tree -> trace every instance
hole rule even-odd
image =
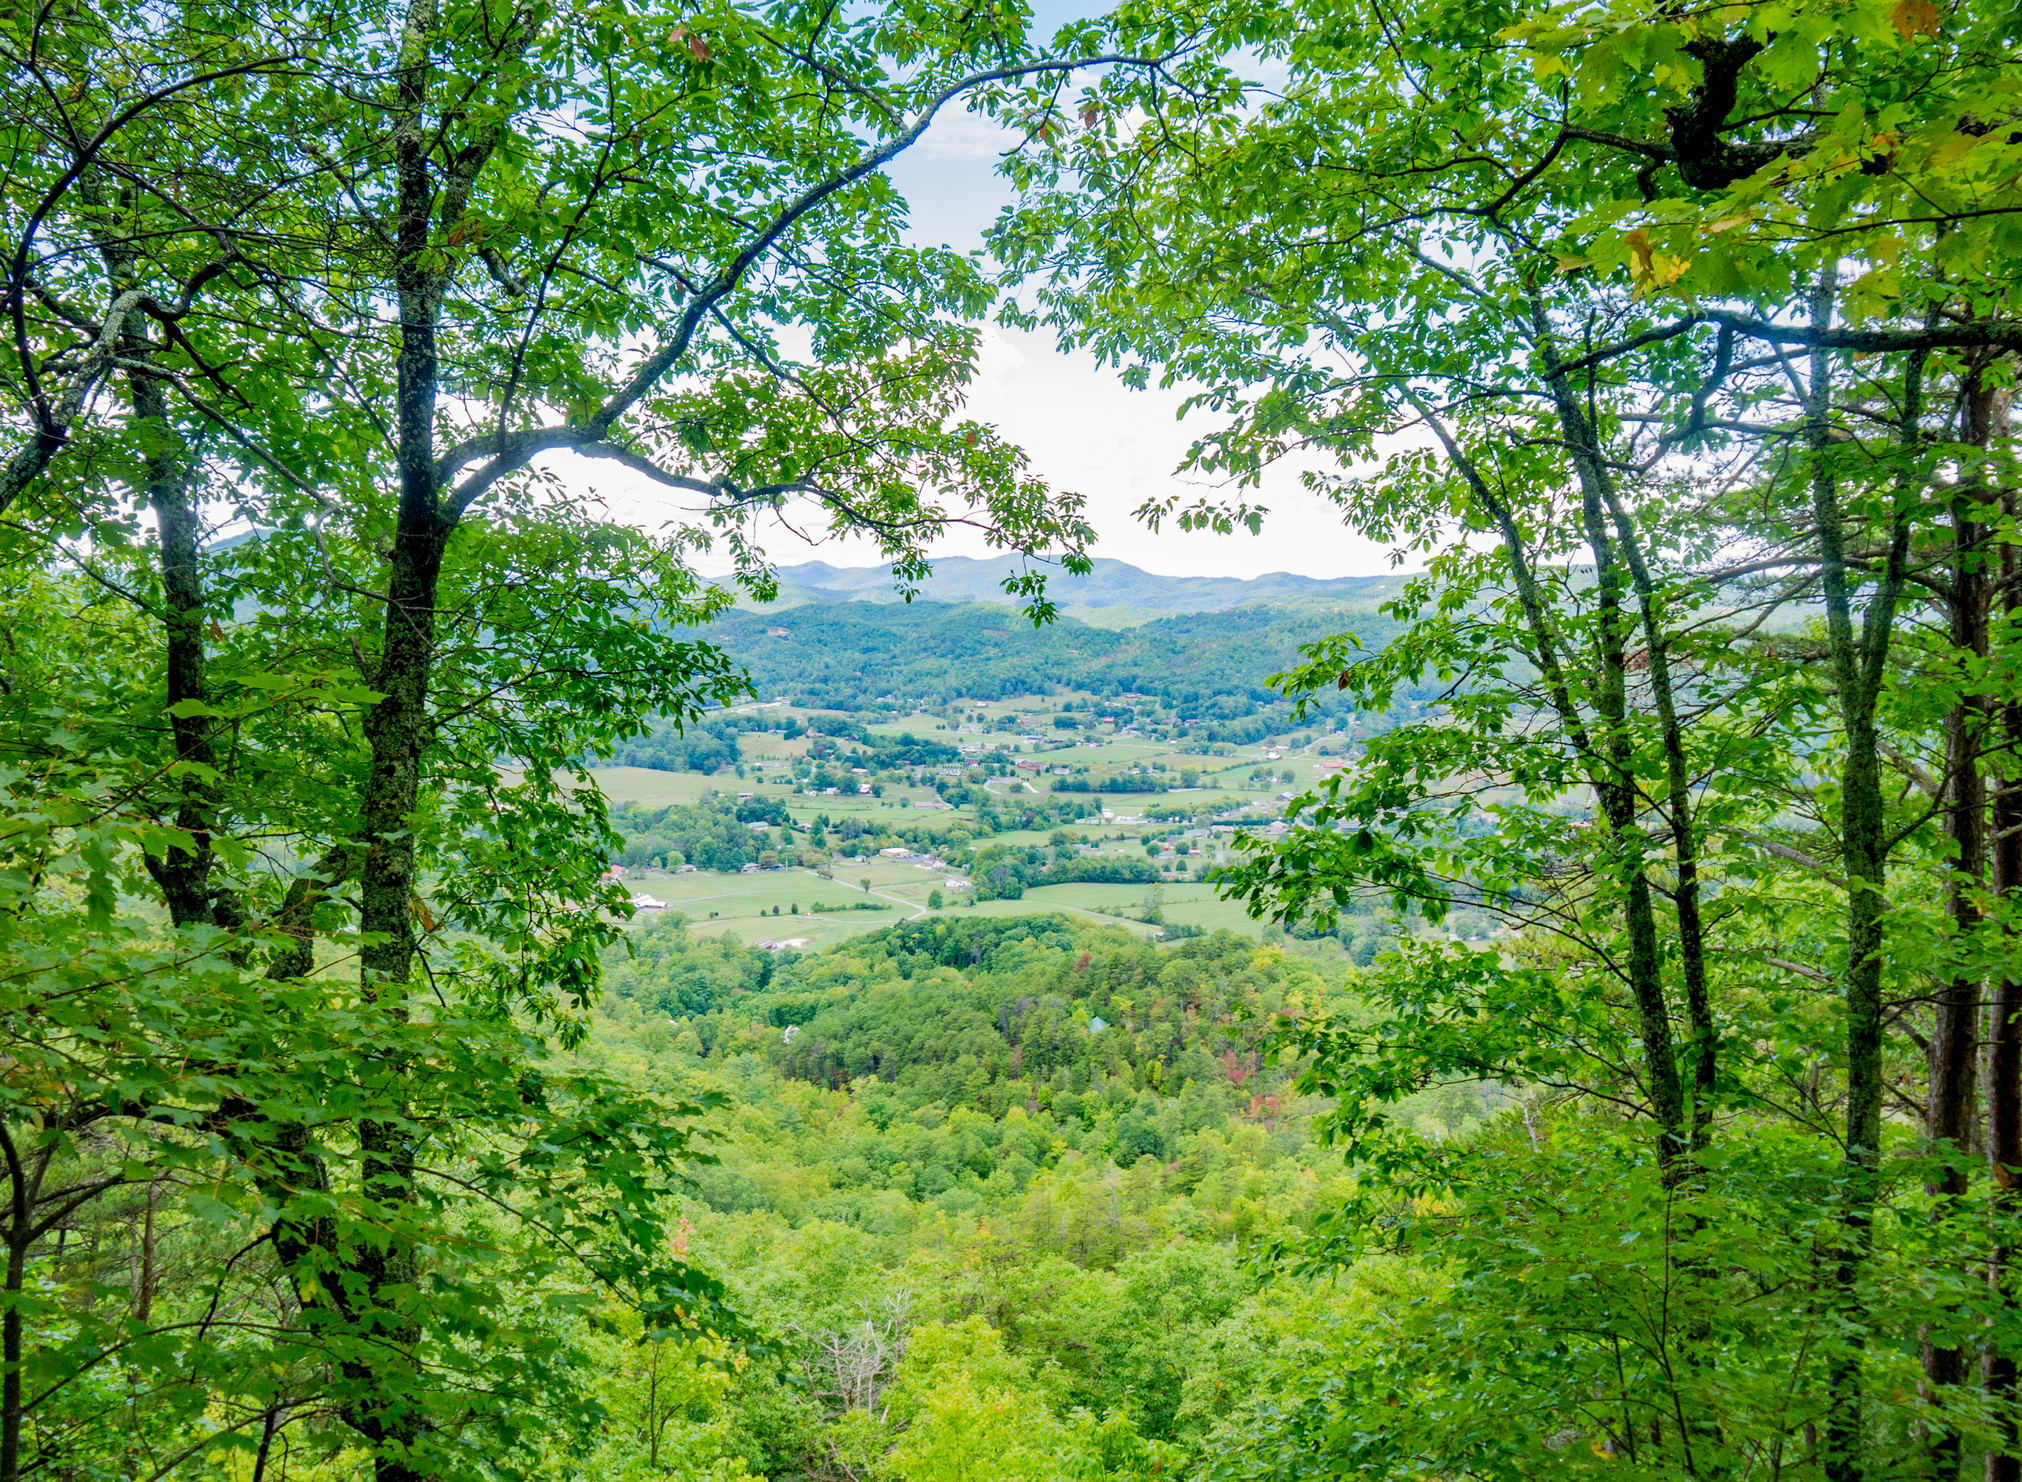
[[[513,11],[419,0],[391,16],[339,8],[303,39],[292,11],[92,8],[7,21],[9,416],[19,437],[5,477],[13,571],[65,565],[146,619],[84,665],[93,763],[116,802],[52,819],[48,858],[87,860],[87,878],[136,889],[99,856],[139,862],[186,953],[135,972],[193,971],[242,986],[222,999],[274,1058],[271,1078],[216,1033],[183,1081],[131,1110],[185,1128],[222,1176],[207,1205],[271,1267],[217,1269],[291,1293],[266,1341],[277,1364],[249,1396],[265,1428],[341,1419],[385,1478],[461,1475],[518,1445],[537,1403],[569,1412],[568,1349],[518,1300],[567,1253],[571,1281],[641,1306],[654,1333],[724,1324],[713,1282],[664,1257],[656,1215],[682,1145],[679,1116],[541,1060],[543,1039],[574,1040],[624,895],[600,876],[616,840],[583,767],[619,743],[743,693],[741,675],[689,630],[725,603],[686,563],[714,533],[756,591],[769,589],[759,523],[801,502],[835,529],[869,532],[909,584],[925,573],[924,544],[957,519],[1012,549],[1082,561],[1079,505],[1028,478],[1016,450],[958,412],[986,287],[962,258],[898,245],[902,205],[879,173],[951,103],[1020,75],[1071,72],[996,19],[834,18],[781,9]],[[550,462],[558,454],[599,459],[702,503],[674,533],[649,537],[611,521]],[[44,777],[80,734],[29,725],[31,686],[7,698],[22,778]],[[65,1226],[17,1209],[9,1323],[18,1337],[30,1265]],[[21,1349],[10,1340],[0,1478],[22,1466]],[[67,1129],[35,1134],[60,1161],[78,1155]],[[1014,584],[1037,617],[1050,612],[1036,574]],[[135,1164],[116,1182],[154,1187],[167,1164]],[[148,1042],[163,1064],[190,1065],[174,1037]],[[237,544],[214,541],[219,512],[249,527]],[[79,1437],[41,1429],[53,1465]],[[105,1362],[87,1343],[63,1362]]]
[[[1978,845],[1989,812],[1971,766],[2003,682],[1983,589],[2012,514],[2002,476],[1946,474],[2008,466],[2007,429],[1991,411],[2022,335],[2007,298],[2015,180],[1981,173],[2013,136],[2013,30],[1990,9],[1751,7],[1690,19],[1603,5],[1551,10],[1324,4],[1219,14],[1222,47],[1258,50],[1285,69],[1266,97],[1243,82],[1242,62],[1202,60],[1185,81],[1118,77],[1082,97],[1083,128],[1014,163],[1026,200],[999,226],[999,250],[1040,283],[1038,317],[1137,375],[1197,382],[1193,404],[1227,414],[1191,458],[1237,491],[1140,511],[1226,535],[1265,516],[1240,486],[1292,451],[1335,460],[1311,479],[1360,530],[1430,558],[1395,613],[1411,626],[1372,657],[1347,637],[1314,645],[1281,683],[1296,695],[1347,689],[1373,709],[1414,681],[1438,680],[1442,713],[1372,741],[1366,767],[1294,801],[1302,826],[1253,852],[1228,885],[1262,916],[1324,922],[1368,889],[1437,918],[1456,900],[1500,912],[1522,941],[1484,954],[1406,942],[1366,1018],[1292,1033],[1355,1156],[1390,1172],[1395,1193],[1565,1187],[1494,1150],[1462,1159],[1394,1137],[1381,1109],[1429,1082],[1459,1076],[1556,1086],[1629,1119],[1686,1224],[1641,1225],[1627,1163],[1615,1202],[1465,1208],[1510,1241],[1425,1237],[1461,1265],[1485,1316],[1545,1224],[1569,1273],[1610,1243],[1658,1232],[1676,1257],[1678,1317],[1638,1342],[1654,1368],[1628,1383],[1576,1335],[1643,1304],[1650,1269],[1617,1272],[1599,1308],[1574,1300],[1550,1344],[1485,1365],[1473,1402],[1503,1416],[1526,1384],[1566,1385],[1560,1420],[1653,1471],[1797,1452],[1833,1479],[1896,1470],[1900,1443],[1946,1475],[1979,1447],[1995,1477],[2014,1473],[2011,1307],[1984,1333],[1985,1390],[1970,1376],[1963,1312],[1977,1303],[1944,1241],[2003,1258],[2005,1210],[1966,1228],[1961,1150],[1973,1013],[2006,936]],[[1830,1240],[1785,1256],[1823,1295],[1787,1328],[1822,1337],[1742,1366],[1718,1301],[1756,1227],[1732,1153],[1820,1137],[1837,1169],[1805,1198]],[[1439,1433],[1373,1424],[1359,1467],[1488,1467],[1509,1438],[1459,1428]],[[1884,1103],[1915,1076],[1937,1209],[1922,1225],[1886,1168]],[[1775,1383],[1808,1406],[1741,1440],[1750,1385]],[[1917,1413],[1891,1410],[1891,1352],[1927,1348]],[[1179,9],[1114,22],[1132,39],[1183,23]],[[1986,1091],[1990,1149],[2011,1095],[2003,1068]],[[1798,1002],[1807,1035],[1771,1049]],[[1918,1270],[1930,1301],[1878,1274]],[[1661,1394],[1662,1424],[1634,1409]]]

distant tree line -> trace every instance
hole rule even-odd
[[[976,900],[1019,899],[1027,888],[1068,883],[1157,883],[1161,873],[1155,861],[1133,854],[1079,854],[1071,844],[1050,847],[990,845],[978,850],[971,869]]]

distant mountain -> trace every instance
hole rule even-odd
[[[1056,568],[1048,573],[1048,594],[1063,608],[1129,607],[1141,610],[1144,616],[1190,612],[1216,612],[1267,601],[1314,597],[1365,600],[1391,595],[1404,580],[1395,576],[1319,579],[1278,572],[1252,579],[1161,576],[1115,559],[1097,558],[1089,576],[1071,576]],[[775,608],[850,602],[897,602],[890,567],[838,568],[819,561],[778,568],[782,596]],[[1018,557],[1005,556],[987,559],[951,557],[938,560],[920,595],[944,603],[1007,602],[1002,583],[1023,569]]]

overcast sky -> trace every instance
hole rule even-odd
[[[1130,516],[1147,498],[1185,486],[1175,472],[1202,419],[1176,420],[1181,392],[1129,390],[1085,355],[1060,353],[1049,335],[989,329],[969,411],[1026,449],[1035,472],[1054,487],[1083,494],[1099,537],[1096,552],[1161,574],[1251,577],[1280,570],[1320,578],[1376,574],[1392,570],[1387,549],[1344,530],[1337,511],[1301,489],[1293,468],[1268,475],[1259,500],[1271,509],[1260,534],[1224,537],[1167,530],[1153,535]],[[946,115],[892,170],[894,181],[911,204],[914,240],[967,251],[980,248],[983,231],[1010,196],[995,167],[1008,137],[972,114]],[[782,530],[767,546],[779,565],[817,559],[841,566],[872,565],[875,553],[851,544],[804,545]],[[623,486],[623,476],[607,464],[596,467],[591,480],[621,514],[650,523],[665,491]],[[987,555],[978,539],[958,535],[938,554]],[[1049,28],[1069,18],[1077,8],[1055,2],[1037,7]]]

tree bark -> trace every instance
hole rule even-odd
[[[207,772],[217,768],[210,716],[177,714],[179,704],[209,704],[204,624],[207,617],[199,564],[199,521],[190,496],[194,471],[190,450],[171,422],[162,381],[138,372],[132,376],[132,398],[140,436],[144,438],[145,499],[157,518],[166,672],[165,699],[176,760]],[[180,798],[174,823],[188,841],[187,847],[171,846],[148,863],[175,925],[236,924],[238,914],[211,889],[218,785],[199,773],[184,772],[176,778]]]
[[[1665,757],[1667,806],[1677,878],[1674,906],[1677,914],[1679,959],[1686,991],[1688,1023],[1692,1038],[1691,1060],[1693,1092],[1690,1144],[1694,1152],[1707,1146],[1719,1077],[1719,1046],[1707,979],[1703,925],[1699,908],[1698,843],[1690,790],[1690,771],[1675,702],[1668,643],[1663,633],[1660,598],[1644,558],[1634,523],[1618,498],[1598,456],[1591,460],[1605,483],[1607,498],[1638,596],[1654,704],[1657,712]]]
[[[438,199],[423,116],[437,15],[435,0],[409,0],[395,75],[391,135],[397,194],[393,274],[401,318],[394,415],[399,500],[374,688],[382,695],[364,722],[371,762],[360,814],[359,911],[366,943],[361,953],[361,989],[383,1014],[403,1022],[415,947],[412,908],[418,881],[412,821],[421,797],[422,762],[430,731],[429,686],[436,650],[435,618],[442,563],[452,524],[441,504],[434,423],[440,378],[438,328],[445,282],[429,251]],[[373,1447],[376,1482],[420,1482],[412,1448],[420,1433],[415,1408],[401,1391],[419,1380],[411,1355],[419,1325],[392,1309],[389,1288],[412,1288],[417,1271],[414,1249],[397,1235],[376,1248],[359,1250],[353,1263],[366,1295],[369,1323],[385,1354],[376,1367],[350,1366],[348,1376],[368,1392],[346,1418]],[[397,1122],[373,1120],[359,1125],[362,1188],[370,1201],[388,1207],[391,1220],[415,1200],[416,1152],[409,1134]]]
[[[1846,518],[1832,461],[1832,352],[1820,346],[1811,351],[1805,411],[1812,510],[1818,540],[1830,662],[1844,736],[1841,775],[1841,846],[1848,891],[1844,1001],[1847,1102],[1841,1170],[1843,1210],[1833,1282],[1846,1334],[1827,1364],[1829,1393],[1822,1461],[1827,1482],[1860,1482],[1866,1475],[1864,1427],[1865,1314],[1858,1307],[1858,1285],[1868,1258],[1878,1195],[1883,1087],[1883,961],[1887,819],[1875,714],[1909,547],[1907,495],[1899,485],[1886,563],[1856,631],[1852,609],[1857,579],[1847,563]],[[1828,266],[1810,294],[1810,323],[1823,327],[1833,314],[1837,274]],[[1921,400],[1922,357],[1914,355],[1905,374],[1903,424],[1915,428]]]
[[[188,765],[171,774],[180,796],[174,822],[186,841],[146,860],[175,926],[236,925],[240,914],[210,887],[215,857],[213,832],[219,789],[204,773],[216,770],[211,717],[176,714],[176,706],[209,704],[204,626],[207,614],[199,565],[199,523],[192,496],[196,470],[192,449],[171,418],[165,383],[145,370],[155,355],[146,335],[147,324],[130,311],[120,316],[116,332],[119,355],[136,369],[126,371],[143,471],[139,494],[156,517],[165,653],[165,711],[177,762]],[[137,249],[129,242],[100,238],[99,248],[116,304],[139,297]]]
[[[1999,977],[1989,986],[1984,1081],[1984,1139],[1993,1210],[1997,1219],[2012,1218],[2022,1200],[2015,1183],[2022,1170],[2022,983]],[[1993,775],[1991,885],[1996,898],[2012,906],[2022,895],[2022,745],[2022,704],[2011,696],[2000,709],[2001,762]],[[2002,1443],[1988,1449],[1984,1462],[1985,1482],[2022,1482],[2022,1431],[2014,1422],[2014,1409],[2022,1393],[2015,1357],[1991,1349],[1983,1356],[1982,1385],[1994,1405]],[[1986,431],[1980,446],[2009,448],[2012,440],[2011,393],[2004,388],[1989,397],[1982,410]],[[2013,543],[2003,541],[1999,550],[2004,612],[2011,622],[2022,608],[2022,562]],[[1987,1279],[2005,1305],[2016,1302],[2013,1278],[2014,1251],[1998,1243],[1991,1254]],[[1998,500],[2010,522],[2021,513],[2013,487],[2003,487]]]
[[[1926,1138],[1936,1166],[1927,1186],[1938,1201],[1939,1219],[1954,1211],[1969,1189],[1966,1158],[1975,1116],[1982,986],[1978,976],[1961,968],[1939,986],[1927,1060]],[[1987,795],[1982,766],[1990,703],[1970,687],[1946,719],[1945,825],[1953,850],[1948,907],[1960,949],[1968,952],[1984,921],[1980,901],[1987,882]],[[1988,571],[1987,528],[1974,516],[1987,491],[1965,478],[1952,503],[1953,561],[1950,636],[1955,659],[1979,673],[1988,657],[1992,589]],[[1925,1381],[1930,1400],[1942,1410],[1947,1392],[1967,1382],[1968,1352],[1957,1344],[1932,1344],[1927,1338],[1922,1347]],[[1933,1477],[1955,1478],[1963,1458],[1957,1428],[1940,1424],[1931,1430],[1926,1463]],[[1985,442],[1985,386],[1968,384],[1966,440]]]
[[[1625,923],[1629,937],[1628,973],[1651,1079],[1651,1100],[1661,1131],[1660,1157],[1671,1179],[1682,1177],[1693,1136],[1688,1132],[1684,1090],[1677,1064],[1646,852],[1637,820],[1638,804],[1634,746],[1627,724],[1627,635],[1631,621],[1622,608],[1623,575],[1610,529],[1610,505],[1618,506],[1594,428],[1561,367],[1542,305],[1533,301],[1533,326],[1542,350],[1556,413],[1570,449],[1581,492],[1584,531],[1595,561],[1599,616],[1596,642],[1600,673],[1595,699],[1607,786],[1596,790],[1617,849],[1634,851],[1617,863],[1625,893]],[[1694,1031],[1702,1057],[1712,1050],[1711,1037]],[[1700,948],[1695,900],[1692,917],[1695,950]],[[1651,662],[1657,663],[1659,646],[1652,637]],[[1699,976],[1699,998],[1704,1001],[1703,970]]]

